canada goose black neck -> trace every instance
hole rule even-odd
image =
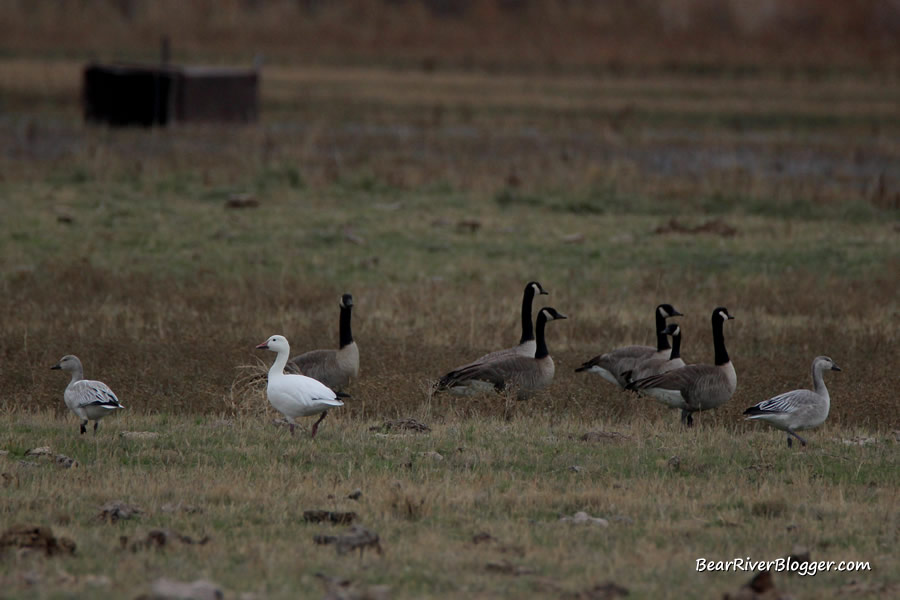
[[[342,300],[340,311],[340,325],[339,329],[340,341],[340,348],[343,348],[348,345],[353,343],[351,327],[352,298],[349,303]],[[344,296],[347,298],[348,294]]]
[[[669,359],[674,360],[680,358],[680,354],[681,336],[680,328],[676,328],[672,335],[672,348],[671,353]]]
[[[546,316],[542,310],[537,317],[536,331],[536,346],[535,359],[541,359],[549,356],[549,352],[545,338],[545,328],[547,321]]]
[[[726,349],[724,340],[723,325],[727,319],[721,315],[722,311],[728,314],[726,309],[719,307],[714,310],[712,316],[712,326],[715,355],[715,365],[721,366],[730,362],[730,358]]]
[[[525,291],[524,289],[521,313],[522,335],[519,343],[521,344],[535,340],[535,334],[532,320],[533,302],[535,295],[535,287],[538,287],[542,293],[543,289],[539,283],[533,281],[526,284]]]
[[[656,321],[657,343],[657,351],[663,351],[671,348],[668,338],[664,331],[666,327],[666,317],[662,311],[662,304],[656,308]]]

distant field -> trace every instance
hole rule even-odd
[[[262,124],[236,129],[194,126],[155,131],[117,131],[83,126],[77,99],[81,60],[23,55],[0,59],[0,322],[1,474],[9,500],[2,523],[43,523],[78,543],[75,557],[45,560],[23,557],[0,561],[0,584],[16,598],[134,597],[157,577],[210,577],[233,592],[255,592],[259,598],[322,597],[317,572],[390,587],[393,597],[572,597],[610,578],[638,597],[722,597],[751,574],[694,574],[695,558],[778,558],[800,543],[817,559],[871,559],[873,572],[776,578],[777,585],[800,598],[889,598],[897,592],[898,490],[897,328],[900,269],[900,82],[859,70],[825,77],[762,71],[735,77],[658,70],[612,75],[580,70],[558,74],[361,66],[330,68],[281,62],[264,69]],[[711,361],[710,310],[724,304],[738,318],[726,325],[726,341],[738,373],[738,390],[727,406],[698,416],[695,430],[681,431],[676,413],[613,389],[599,378],[572,372],[583,361],[615,346],[652,341],[652,307],[665,300],[681,310],[687,362]],[[331,414],[315,443],[275,427],[261,390],[243,385],[245,376],[268,365],[272,356],[252,349],[269,334],[284,333],[297,351],[337,344],[337,302],[344,291],[355,295],[354,329],[363,366],[346,407]],[[523,404],[495,396],[466,402],[429,396],[429,385],[442,371],[516,341],[522,286],[534,278],[551,293],[541,298],[570,317],[547,327],[558,376],[550,390]],[[817,354],[830,354],[844,371],[827,374],[833,413],[804,449],[787,450],[782,434],[740,418],[744,408],[781,391],[809,385],[809,364]],[[102,423],[99,436],[81,436],[61,401],[66,378],[48,368],[66,352],[81,356],[88,376],[106,380],[129,410]],[[352,509],[382,537],[385,556],[342,557],[310,540],[331,527],[301,524],[304,509]],[[163,554],[117,552],[118,537],[141,535],[159,525],[213,541],[201,547],[176,547]],[[99,504],[115,498],[142,505],[144,516],[112,526],[94,520]],[[432,434],[379,436],[368,427],[407,416],[429,423]],[[27,449],[45,445],[82,463],[72,471],[24,455]],[[560,526],[558,518],[581,510],[610,520],[608,528]],[[130,443],[115,436],[121,429],[157,431],[157,440]],[[204,512],[167,514],[161,506],[182,501]],[[109,576],[96,590],[87,579],[68,579],[57,572]],[[579,439],[592,429],[623,434],[590,442]],[[225,208],[232,198],[255,199],[256,208]],[[475,545],[471,537],[484,530],[499,540]],[[359,502],[344,498],[357,487],[364,491]]]

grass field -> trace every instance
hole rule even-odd
[[[802,545],[814,560],[870,560],[871,572],[774,576],[777,587],[796,598],[891,598],[900,593],[898,494],[900,487],[900,413],[896,401],[900,263],[900,86],[889,51],[871,65],[844,47],[839,69],[773,66],[726,54],[727,69],[756,64],[737,72],[669,69],[656,54],[611,71],[571,60],[558,70],[499,67],[510,55],[485,51],[495,68],[454,67],[456,56],[429,69],[396,53],[365,64],[355,56],[299,64],[274,41],[274,62],[263,71],[263,123],[250,127],[183,126],[153,131],[118,131],[82,125],[78,97],[81,56],[51,50],[49,13],[35,11],[33,42],[12,42],[0,61],[0,429],[1,527],[41,524],[78,544],[74,556],[0,555],[0,596],[14,598],[137,597],[158,577],[214,580],[236,598],[316,597],[608,597],[593,587],[612,581],[637,598],[719,598],[749,580],[751,573],[695,573],[696,558],[774,560]],[[735,398],[684,432],[675,413],[573,369],[602,350],[652,340],[652,310],[661,301],[681,310],[686,362],[711,362],[709,312],[723,304],[738,318],[725,326],[726,343],[739,375]],[[331,412],[315,441],[277,426],[260,388],[245,384],[273,358],[252,348],[273,333],[284,333],[297,351],[337,344],[338,299],[344,291],[355,295],[353,330],[361,351],[361,374],[344,409]],[[453,366],[516,341],[522,286],[533,278],[551,293],[542,299],[570,317],[548,326],[548,345],[558,368],[553,386],[526,403],[493,396],[465,401],[429,394],[431,381]],[[833,403],[828,423],[807,435],[809,447],[789,450],[781,433],[740,418],[745,407],[783,391],[809,385],[809,362],[818,354],[830,354],[844,371],[825,375]],[[61,399],[67,377],[48,369],[66,352],[80,355],[88,376],[106,381],[128,408],[83,438]],[[341,555],[312,536],[344,532],[347,526],[305,523],[304,510],[356,511],[360,524],[379,534],[383,552]],[[161,552],[134,545],[158,527],[208,542],[201,545],[173,541]],[[141,507],[140,516],[113,524],[97,518],[101,505],[115,499]],[[369,429],[405,417],[429,424],[430,434]],[[80,463],[69,469],[26,452],[45,446]],[[608,525],[559,522],[582,510]],[[257,207],[226,208],[232,198],[253,198]],[[147,440],[120,437],[123,430],[159,433]],[[329,589],[328,578],[349,578],[350,587]]]

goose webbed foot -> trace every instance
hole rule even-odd
[[[319,424],[324,420],[327,415],[327,411],[323,412],[320,418],[313,424],[311,432],[311,438],[315,438],[318,428]]]
[[[86,425],[88,422],[89,421],[85,420],[81,423],[80,428],[80,432],[82,435],[86,433]]]
[[[693,427],[693,422],[692,413],[686,410],[682,410],[681,419],[682,424],[688,427]]]

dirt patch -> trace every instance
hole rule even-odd
[[[313,541],[319,545],[335,545],[338,554],[342,555],[354,550],[359,550],[360,555],[368,548],[374,549],[379,555],[383,554],[383,550],[380,544],[380,540],[379,535],[359,525],[354,525],[346,532],[337,536],[333,535],[318,535],[314,536]]]
[[[770,571],[762,571],[757,574],[748,582],[741,587],[736,593],[732,594],[727,593],[723,595],[723,600],[789,600],[792,596],[779,592],[776,588]]]
[[[322,573],[314,574],[322,581],[325,588],[325,593],[324,600],[388,600],[390,597],[390,587],[383,585],[361,586],[346,578],[329,576]]]
[[[119,540],[121,548],[136,552],[152,549],[158,550],[162,550],[176,542],[185,545],[197,545],[201,546],[207,544],[210,540],[208,535],[196,540],[193,538],[168,529],[155,529],[148,532],[145,538],[137,539],[132,541],[126,536],[121,536]]]
[[[505,560],[498,562],[490,562],[485,565],[485,569],[489,572],[494,573],[518,576],[527,575],[537,573],[534,568],[514,564]]]
[[[136,506],[127,504],[119,500],[109,502],[102,506],[98,515],[98,519],[108,522],[112,524],[120,520],[127,520],[143,513],[141,508]]]
[[[62,454],[55,454],[49,446],[28,449],[24,456],[40,459],[45,459],[54,461],[56,464],[64,468],[71,468],[79,465],[78,461],[72,458]]]
[[[181,502],[175,503],[167,503],[161,506],[161,511],[167,513],[199,514],[203,514],[204,509],[195,505],[185,504]]]
[[[233,209],[256,208],[260,206],[259,200],[251,194],[247,193],[243,193],[239,194],[234,194],[227,199],[225,203],[225,208],[229,209]]]
[[[429,426],[414,419],[397,419],[386,421],[380,425],[370,427],[368,430],[385,433],[395,431],[409,431],[417,433],[427,433],[432,430]]]
[[[309,510],[303,512],[303,518],[305,522],[312,523],[316,523],[329,522],[335,524],[351,525],[358,517],[357,513],[353,512],[343,512],[319,510]]]
[[[732,237],[736,235],[738,230],[724,222],[722,219],[713,219],[696,226],[691,226],[683,224],[673,217],[666,223],[653,230],[654,234],[668,234],[672,233],[681,234],[709,234],[718,235],[724,237]]]
[[[618,598],[626,597],[630,594],[628,589],[613,582],[609,581],[601,584],[597,584],[592,587],[564,597],[574,600],[614,600]]]
[[[49,527],[22,525],[18,525],[6,529],[0,536],[0,550],[11,548],[42,552],[47,556],[68,555],[74,554],[76,547],[75,542],[68,538],[62,537],[57,538]]]
[[[600,442],[623,441],[632,439],[627,435],[613,431],[610,432],[597,430],[595,431],[588,431],[580,437],[581,441],[589,442],[593,443]]]

